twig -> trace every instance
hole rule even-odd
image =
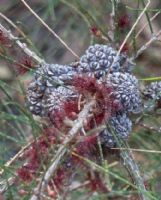
[[[41,195],[45,189],[47,185],[57,168],[60,163],[60,162],[64,156],[64,155],[67,151],[66,147],[78,132],[79,130],[83,125],[84,120],[88,117],[87,116],[91,109],[94,104],[95,101],[93,100],[87,104],[85,105],[83,110],[79,113],[77,120],[74,121],[74,125],[72,129],[69,132],[68,137],[64,140],[64,144],[62,144],[58,150],[55,156],[54,157],[53,162],[46,172],[43,178],[42,179],[41,183],[39,183],[35,190],[35,194],[29,199],[32,200],[38,200]]]
[[[110,70],[113,66],[117,60],[119,55],[120,55],[121,52],[125,44],[129,38],[135,28],[139,21],[142,17],[146,11],[151,1],[152,0],[148,0],[148,3],[147,4],[143,10],[138,17],[130,30],[122,43],[118,51],[116,56],[113,61],[108,71],[109,73],[110,71]],[[108,72],[107,75],[108,77]]]
[[[129,153],[127,151],[127,155],[126,153],[121,155],[122,159],[125,160],[124,163],[127,168],[128,166],[128,172],[131,173],[132,177],[136,184],[133,184],[131,183],[127,180],[123,178],[117,174],[109,170],[109,166],[108,168],[105,168],[101,166],[94,162],[92,162],[86,158],[74,152],[72,152],[72,154],[80,159],[81,159],[91,166],[92,166],[92,169],[94,169],[107,173],[112,176],[119,180],[123,181],[126,185],[127,184],[132,187],[138,190],[139,192],[142,199],[143,200],[149,200],[149,198],[156,200],[156,198],[152,196],[152,195],[147,192],[142,181],[142,179],[139,172],[137,164],[135,162]],[[134,178],[134,177],[137,178],[139,177],[140,182],[140,186],[138,183],[139,183],[138,179],[136,182]],[[135,170],[131,172],[130,170]],[[143,195],[144,197],[143,199],[142,197]],[[145,197],[148,196],[147,198]],[[133,174],[134,172],[134,176]],[[129,159],[131,160],[128,160]],[[138,174],[135,174],[136,173]]]
[[[71,192],[75,190],[79,190],[78,189],[89,185],[90,183],[90,181],[86,181],[83,183],[79,183],[81,184],[71,186],[69,189],[70,193]]]
[[[149,199],[146,194],[147,192],[146,188],[145,187],[144,182],[140,174],[140,172],[138,166],[133,158],[132,152],[129,150],[130,151],[124,150],[121,149],[120,154],[121,157],[123,161],[123,164],[128,171],[137,187],[139,191],[139,195],[141,200],[147,200]]]
[[[136,152],[150,153],[156,153],[161,154],[161,151],[155,150],[141,149],[127,148],[112,148],[110,149],[119,150],[128,150]]]
[[[157,40],[158,40],[158,38],[161,34],[161,30],[160,30],[155,34],[154,34],[150,40],[146,43],[137,51],[135,56],[134,56],[129,60],[133,61],[134,60],[146,50],[152,43],[153,42]]]
[[[40,18],[31,7],[27,4],[25,0],[20,0],[27,8],[40,22],[45,26],[43,27],[46,27],[50,33],[51,32],[65,47],[78,59],[79,59],[79,57],[66,43],[58,36],[54,30],[53,30]]]
[[[87,25],[89,27],[87,28],[91,28],[92,25],[91,24],[87,17],[75,6],[70,2],[66,0],[60,0],[61,2],[68,6],[76,12],[79,14],[77,15],[80,15],[83,19]]]
[[[127,35],[124,40],[120,47],[120,48],[117,54],[118,54],[117,57],[119,55],[123,48],[128,39],[132,33],[139,21],[142,17],[146,11],[150,3],[150,0],[148,0],[148,3],[147,4],[139,16],[135,22]]]
[[[89,30],[91,30],[89,29],[93,26],[92,25],[90,21],[86,16],[86,15],[83,14],[77,7],[67,0],[60,0],[60,1],[69,7],[73,10],[83,19],[87,26]],[[90,36],[91,44],[92,42],[94,37],[91,33]]]
[[[93,133],[97,133],[102,131],[108,127],[105,125],[101,125],[97,127],[96,127],[93,129],[88,131],[87,134],[88,135],[92,135]]]
[[[37,49],[33,43],[30,39],[17,25],[6,16],[2,13],[0,11],[0,17],[1,17],[9,24],[19,33],[20,33],[20,34],[24,39],[27,43],[27,44],[31,45],[31,48],[32,46],[34,50],[35,48],[35,52],[40,55],[39,51]]]
[[[112,40],[114,40],[114,37],[115,33],[114,35],[116,25],[115,24],[115,13],[116,15],[115,8],[115,0],[111,0],[112,8],[111,15],[110,13],[111,19],[110,20],[111,28],[111,32]]]
[[[148,22],[142,27],[141,28],[136,35],[135,38],[136,39],[146,27],[148,24]],[[152,22],[161,12],[161,11],[158,11],[154,16],[150,18],[150,22]],[[131,45],[131,44],[130,43],[130,45]]]
[[[149,197],[149,195],[146,189],[144,184],[144,180],[142,178],[140,174],[140,171],[138,166],[133,157],[132,151],[128,147],[128,143],[127,145],[122,139],[118,138],[116,138],[117,146],[120,150],[120,156],[123,162],[124,167],[126,168],[133,181],[137,188],[139,196],[140,196],[140,200],[149,200],[148,195]],[[122,148],[123,147],[121,146],[126,147],[128,148]]]
[[[150,0],[149,0],[147,4],[139,16],[135,22],[127,35],[124,40],[120,47],[120,48],[117,54],[118,54],[117,57],[119,55],[125,44],[132,33],[139,21],[142,17],[146,11],[150,3]]]
[[[148,23],[150,30],[151,34],[153,34],[153,28],[150,22],[150,18],[148,12],[146,11],[145,13]],[[144,0],[141,0],[142,6],[145,7],[145,3]]]
[[[149,126],[144,123],[139,123],[137,124],[145,128],[150,131],[154,131],[160,133],[161,133],[161,127],[159,128],[158,129],[152,126]]]
[[[19,27],[14,24],[11,20],[2,13],[0,11],[0,17],[1,17],[10,24],[13,28],[17,30],[17,32],[19,32],[26,41],[31,45],[33,45],[31,41]]]
[[[8,187],[12,185],[13,185],[13,184],[15,181],[15,177],[10,177],[9,179],[1,181],[0,184],[0,194],[3,194],[6,190],[7,192]],[[1,200],[1,199],[0,198],[0,200]]]
[[[97,27],[97,29],[101,32],[100,36],[101,34],[101,38],[106,40],[107,42],[107,40],[111,42],[112,42],[112,40],[110,36],[108,35],[107,31],[104,30],[97,22],[94,16],[86,9],[81,5],[80,1],[75,1],[76,5],[76,6],[79,11],[80,12],[87,18],[91,25],[93,25]]]
[[[7,30],[1,23],[0,25],[0,29],[5,35],[9,40],[14,41],[23,52],[27,55],[35,60],[38,64],[46,62],[44,60],[40,58],[37,54],[29,49],[25,43],[20,42],[20,40],[12,34],[10,30]]]
[[[24,153],[26,149],[30,146],[33,141],[29,143],[25,146],[23,147],[22,147],[20,151],[6,163],[5,164],[5,165],[3,166],[8,167],[16,160],[17,160],[17,158],[21,157]],[[4,171],[4,170],[3,168],[0,172],[0,175],[2,175]]]

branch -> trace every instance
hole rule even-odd
[[[115,147],[117,148],[112,148],[110,149],[119,150],[128,150],[136,152],[146,153],[150,153],[161,154],[161,151],[148,149],[142,149],[128,148],[121,148],[123,147],[119,148]]]
[[[31,145],[33,141],[31,142],[28,143],[28,144],[21,148],[20,152],[19,150],[18,152],[15,156],[11,158],[8,162],[4,164],[4,167],[8,167],[15,161],[24,154],[27,148]],[[0,176],[4,173],[4,169],[3,169],[1,170],[0,171]]]
[[[22,35],[22,36],[28,43],[29,44],[32,46],[33,46],[32,42],[22,30],[14,23],[12,22],[14,21],[12,21],[6,16],[2,13],[0,11],[0,17],[2,18],[9,24],[19,33]]]
[[[86,121],[87,117],[87,116],[91,109],[94,104],[95,101],[93,100],[89,102],[89,103],[85,105],[83,110],[79,113],[77,120],[76,120],[73,122],[74,124],[72,128],[69,132],[67,137],[66,138],[64,142],[64,144],[62,144],[55,155],[53,159],[54,160],[50,167],[49,167],[41,181],[38,185],[35,190],[35,194],[29,199],[32,200],[38,200],[41,195],[41,194],[45,189],[51,178],[55,172],[62,159],[67,151],[67,146],[75,136],[83,125],[85,119]]]
[[[108,77],[108,75],[110,71],[110,70],[113,66],[117,60],[125,44],[131,35],[135,28],[138,23],[146,11],[150,3],[150,0],[148,0],[148,2],[143,10],[138,17],[130,30],[122,43],[117,53],[117,54],[114,59],[108,71],[107,75]]]
[[[158,129],[152,126],[148,126],[147,124],[143,123],[139,123],[137,124],[144,128],[150,131],[161,133],[161,127],[158,128]]]
[[[156,198],[154,197],[146,191],[144,184],[140,175],[140,173],[137,165],[132,157],[132,155],[130,152],[123,150],[120,154],[121,157],[124,162],[123,162],[129,173],[133,179],[133,182],[134,180],[135,184],[130,183],[129,181],[123,178],[117,174],[109,170],[109,167],[111,167],[118,163],[113,163],[112,165],[108,166],[108,169],[101,166],[94,162],[92,162],[86,158],[74,152],[72,152],[72,154],[80,159],[81,159],[91,166],[92,166],[92,169],[101,170],[99,171],[105,172],[105,173],[110,175],[117,179],[122,181],[130,186],[131,186],[139,191],[139,193],[141,200],[151,200]],[[116,148],[115,149],[119,149],[117,148]],[[115,148],[111,148],[113,149]]]
[[[35,12],[25,1],[26,0],[20,0],[31,13],[43,24],[43,26],[47,28],[50,33],[52,33],[52,35],[53,35],[68,49],[78,60],[79,58],[79,57],[66,43],[57,35],[55,31],[54,31],[40,18]]]
[[[148,3],[147,4],[141,13],[136,20],[134,24],[125,38],[122,44],[121,45],[119,50],[117,54],[118,54],[116,57],[119,55],[123,48],[128,39],[132,33],[138,23],[146,11],[150,3],[150,0],[148,0]]]
[[[111,0],[111,4],[112,8],[110,16],[112,18],[110,18],[111,32],[112,40],[114,41],[115,30],[116,26],[115,22],[116,12],[115,7],[116,7],[115,3],[116,4],[115,0]]]
[[[149,199],[146,194],[147,194],[147,191],[145,187],[144,182],[140,174],[140,172],[137,164],[133,158],[132,152],[130,151],[121,149],[120,154],[121,157],[123,161],[123,164],[129,173],[137,187],[139,191],[139,195],[141,200],[147,200]]]
[[[135,38],[136,39],[142,32],[147,26],[149,24],[148,21],[145,25],[141,24],[141,28],[136,35]],[[161,11],[158,11],[154,16],[150,18],[150,22],[152,22],[161,12]],[[143,25],[143,26],[142,27],[142,25]],[[130,45],[131,45],[131,44],[130,43]]]
[[[29,49],[25,43],[20,42],[20,40],[12,34],[10,30],[7,30],[1,23],[0,25],[0,32],[1,30],[3,34],[4,33],[7,38],[11,41],[12,41],[17,44],[18,47],[27,55],[35,60],[38,64],[46,62],[41,58],[36,54],[36,53]]]
[[[153,42],[159,40],[158,38],[161,34],[161,30],[160,29],[157,33],[152,36],[150,40],[141,47],[136,53],[136,55],[131,58],[131,61],[135,60],[138,56],[142,54],[152,43]]]

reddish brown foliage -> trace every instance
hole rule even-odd
[[[28,182],[32,181],[33,177],[33,175],[31,173],[30,169],[28,167],[25,166],[21,167],[21,168],[17,170],[17,174],[19,178],[23,180],[24,182]]]
[[[73,83],[73,84],[80,95],[81,93],[85,100],[86,99],[94,98],[96,101],[95,109],[93,111],[96,123],[99,124],[103,122],[103,120],[107,121],[111,115],[111,113],[114,113],[120,109],[121,109],[121,107],[119,103],[114,101],[114,98],[110,95],[112,92],[112,87],[102,82],[101,83],[97,81],[97,79],[92,77],[86,76],[78,76],[74,78]]]
[[[10,41],[5,33],[1,30],[0,31],[0,44],[5,46],[9,46],[10,45]]]
[[[33,63],[32,58],[28,57],[30,56],[26,56],[21,59],[18,60],[20,61],[16,63],[14,67],[16,72],[18,75],[22,75],[29,71],[29,70],[34,68],[34,64]]]
[[[129,28],[130,26],[130,19],[128,15],[129,14],[125,14],[121,16],[120,16],[118,20],[118,27],[121,29]]]
[[[65,131],[66,125],[65,127],[64,120],[67,118],[73,120],[75,120],[77,116],[78,112],[78,100],[76,97],[75,100],[69,101],[65,101],[67,102],[62,103],[61,108],[59,110],[55,110],[55,108],[51,113],[50,111],[49,117],[54,125],[62,131]]]
[[[27,161],[27,163],[16,171],[19,177],[20,178],[24,181],[28,182],[32,181],[32,180],[37,173],[37,170],[41,168],[42,164],[41,162],[47,162],[48,160],[48,152],[51,146],[52,145],[56,142],[56,138],[53,131],[54,130],[46,129],[44,130],[44,134],[31,144],[30,148],[25,152],[24,157]]]
[[[128,53],[130,49],[129,44],[127,43],[125,43],[121,51],[121,53]]]
[[[97,125],[101,125],[104,120],[108,120],[112,113],[113,113],[120,109],[120,105],[115,101],[111,94],[112,88],[104,83],[98,82],[95,78],[86,76],[76,76],[72,82],[75,89],[81,97],[81,99],[77,98],[63,102],[59,110],[53,110],[50,114],[50,118],[52,122],[56,128],[46,129],[43,134],[37,140],[33,142],[30,148],[25,155],[27,159],[27,164],[18,170],[18,176],[24,181],[28,182],[32,180],[37,175],[39,171],[44,170],[40,167],[42,166],[42,161],[46,164],[50,162],[49,151],[53,144],[61,144],[63,140],[59,133],[67,134],[71,127],[64,122],[67,118],[71,120],[75,120],[80,111],[83,107],[86,102],[94,98],[96,102],[94,106],[92,112],[94,114],[88,117],[87,118],[83,128],[86,133],[90,130],[95,128]],[[76,154],[69,153],[65,161],[61,165],[58,169],[49,185],[52,186],[52,181],[53,181],[58,190],[62,191],[64,186],[69,183],[70,178],[73,177],[75,167],[80,167],[80,169],[86,171],[83,173],[87,174],[88,169],[87,165],[82,157],[86,158],[98,163],[100,162],[99,149],[97,138],[97,133],[90,135],[85,135],[81,129],[76,137],[72,140],[70,146],[74,148],[74,153]],[[102,182],[100,177],[95,176],[93,177],[89,177],[90,183],[90,187],[92,191],[98,191],[103,192],[107,191],[107,190]],[[56,139],[58,137],[59,139],[59,143]]]
[[[95,26],[94,26],[90,28],[91,33],[95,36],[98,37],[100,37],[102,35],[100,30]]]
[[[107,187],[106,187],[101,178],[99,173],[95,172],[93,174],[89,173],[88,174],[87,180],[88,180],[90,181],[89,186],[89,187],[93,192],[96,191],[103,193],[107,193],[108,191]]]

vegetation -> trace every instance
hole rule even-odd
[[[104,0],[69,0],[27,1],[23,0],[17,1],[2,0],[0,11],[0,134],[0,199],[13,200],[63,199],[118,200],[161,200],[160,166],[161,142],[161,80],[160,69],[161,61],[160,52],[161,46],[160,42],[161,32],[160,21],[161,1],[139,0],[135,1],[115,0],[108,1]]]

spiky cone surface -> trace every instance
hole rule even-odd
[[[72,96],[72,94],[71,89],[64,87],[64,89],[61,85],[71,80],[75,72],[72,67],[55,64],[41,64],[35,72],[33,81],[29,84],[27,92],[27,97],[29,108],[32,113],[36,115],[44,116],[48,116],[47,115],[51,107],[57,107],[62,100],[66,99],[67,96]]]
[[[131,131],[132,127],[132,123],[130,119],[128,117],[126,113],[120,113],[120,112],[111,118],[107,124],[107,128],[100,133],[99,135],[101,142],[104,146],[111,148],[115,146],[116,146],[117,142],[119,142],[119,139],[126,140],[127,140]]]
[[[99,78],[103,76],[108,72],[112,72],[110,73],[117,72],[126,72],[130,73],[133,66],[133,65],[127,57],[123,54],[120,54],[117,58],[117,51],[112,48],[113,47],[106,45],[96,44],[91,46],[86,50],[86,51],[84,55],[80,58],[80,63],[78,67],[78,72],[81,73],[87,73],[90,75],[95,75],[96,78]]]
[[[29,86],[27,91],[27,95],[28,105],[31,112],[36,115],[44,115],[43,102],[43,100],[45,92],[46,87],[45,82],[41,81],[40,82],[36,80],[32,81],[34,82],[31,82]]]
[[[108,84],[111,84],[113,91],[112,95],[114,95],[114,98],[120,102],[125,112],[130,112],[137,113],[141,111],[141,106],[142,104],[141,97],[139,89],[138,81],[135,76],[132,75],[128,73],[114,72],[116,73],[109,74],[106,80]]]
[[[44,115],[44,113],[46,109],[43,108],[47,107],[45,108],[51,107],[52,104],[54,108],[54,101],[56,106],[57,102],[55,98],[60,99],[59,104],[62,99],[66,99],[67,95],[69,99],[69,97],[74,95],[74,91],[72,91],[72,87],[65,88],[65,86],[52,85],[51,81],[54,79],[55,82],[55,80],[54,76],[52,77],[50,82],[45,80],[45,76],[37,76],[36,72],[35,79],[30,85],[28,89],[28,98],[29,104],[30,109],[33,114],[42,115]],[[128,73],[125,73],[117,72],[115,73],[109,74],[109,75],[106,80],[108,85],[111,85],[113,89],[112,95],[114,96],[115,101],[120,102],[124,110],[128,112],[139,112],[141,108],[141,100],[140,93],[138,87],[138,82],[136,78],[132,75]],[[54,88],[59,88],[58,90]]]
[[[148,98],[157,100],[161,99],[161,81],[155,81],[157,82],[153,82],[146,86],[144,92],[143,90],[144,95]]]
[[[39,77],[43,77],[44,81],[45,80],[47,88],[48,87],[52,87],[56,85],[60,85],[66,83],[66,81],[67,81],[71,80],[76,73],[76,69],[70,66],[66,65],[53,64],[49,64],[45,63],[47,64],[41,64],[38,69],[35,73],[35,78],[38,79]]]
[[[72,87],[68,87],[60,86],[56,88],[49,88],[46,90],[46,94],[47,98],[46,105],[48,112],[51,112],[53,110],[59,110],[62,104],[66,101],[71,101],[78,97],[78,95]]]
[[[80,74],[78,73],[95,76],[96,78],[101,80],[100,77],[104,78],[105,73],[110,69],[110,74],[108,80],[112,86],[117,100],[121,102],[123,106],[123,108],[127,111],[137,112],[140,104],[140,100],[137,82],[136,78],[128,73],[117,72],[120,71],[125,71],[130,72],[131,68],[131,64],[129,63],[128,59],[121,55],[115,60],[117,53],[112,47],[105,45],[100,45],[96,44],[88,48],[85,55],[81,57],[80,61],[80,65],[76,68],[70,66],[64,65],[66,66],[55,64],[41,64],[35,73],[33,82],[30,85],[28,91],[28,96],[29,106],[32,113],[43,116],[46,112],[44,108],[51,107],[54,103],[56,97],[56,93],[55,88],[58,88],[58,86],[63,85],[68,86],[68,84],[72,85],[72,81],[74,76]],[[59,92],[66,97],[68,92],[64,93]],[[71,92],[69,92],[69,96],[72,96]],[[46,102],[50,102],[49,104]]]

